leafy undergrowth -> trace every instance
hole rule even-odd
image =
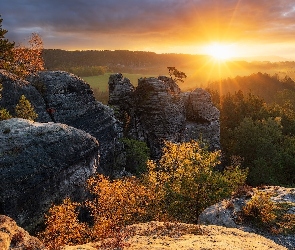
[[[88,180],[87,187],[93,198],[81,203],[76,203],[67,198],[61,205],[55,205],[51,208],[46,216],[46,229],[40,233],[39,237],[49,249],[55,250],[64,245],[77,245],[92,242],[100,242],[102,247],[120,249],[127,245],[126,240],[133,235],[131,228],[126,226],[142,222],[155,221],[167,222],[166,227],[170,227],[168,221],[191,223],[195,223],[201,211],[205,208],[231,195],[240,186],[244,184],[247,175],[247,171],[243,171],[237,166],[232,166],[222,172],[216,171],[215,167],[219,164],[220,152],[212,152],[200,147],[198,142],[193,141],[186,143],[178,144],[166,142],[162,157],[158,162],[148,161],[147,166],[147,172],[138,177],[131,177],[112,180],[102,175],[96,175]],[[84,222],[78,219],[81,208],[90,212],[91,220]]]

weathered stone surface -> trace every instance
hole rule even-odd
[[[129,134],[139,140],[146,141],[148,146],[150,147],[152,156],[156,158],[160,156],[164,140],[176,142],[181,140],[181,136],[184,130],[185,122],[184,104],[180,94],[180,90],[176,84],[169,78],[162,77],[161,80],[152,77],[150,78],[143,78],[139,79],[137,87],[133,94],[133,106],[130,113],[131,114],[129,128]]]
[[[154,222],[143,223],[127,226],[127,231],[131,234],[123,243],[127,245],[126,249],[135,250],[149,249],[148,250],[158,249],[165,250],[163,249],[200,250],[226,250],[230,249],[235,250],[271,250],[285,250],[288,249],[262,236],[252,233],[244,232],[241,230],[233,228],[227,228],[220,226],[216,226],[210,225],[206,226],[202,225],[200,226],[180,223],[158,222],[152,221]],[[64,250],[89,250],[100,249],[101,242],[96,242],[78,246],[65,246]],[[109,242],[114,242],[114,249],[116,241],[109,239]]]
[[[83,131],[63,124],[53,123],[36,123],[26,120],[18,118],[14,118],[0,122],[0,178],[1,182],[0,189],[0,213],[10,216],[22,227],[31,232],[42,222],[44,213],[47,212],[52,203],[59,203],[65,198],[69,196],[76,200],[82,199],[85,196],[84,185],[89,176],[95,172],[98,166],[98,143],[95,138]]]
[[[268,186],[262,189],[255,188],[250,192],[246,195],[236,198],[224,200],[216,204],[209,207],[203,211],[199,217],[199,223],[207,225],[215,225],[224,226],[232,228],[237,228],[247,232],[253,232],[261,235],[272,240],[281,245],[283,245],[289,249],[295,249],[295,235],[271,234],[264,230],[255,227],[251,224],[244,222],[242,222],[239,218],[243,206],[250,200],[251,196],[258,192],[266,192],[272,194],[270,199],[276,203],[286,202],[292,205],[288,211],[291,214],[295,214],[295,188],[276,187],[272,186]]]
[[[187,92],[183,94],[183,98],[185,103],[186,115],[186,127],[184,135],[185,141],[188,141],[194,139],[199,139],[200,137],[209,143],[211,149],[218,149],[220,146],[220,125],[219,121],[220,113],[218,109],[213,105],[210,94],[206,91],[200,88],[198,88],[191,92]]]
[[[35,237],[30,236],[28,232],[27,232],[22,228],[17,226],[16,222],[12,219],[7,216],[1,215],[0,216],[0,249],[3,250],[20,250],[24,249],[24,250],[28,249],[37,250],[44,250],[46,249],[44,245]]]
[[[54,109],[52,117],[55,122],[63,123],[85,131],[93,136],[99,141],[101,154],[100,159],[100,164],[105,173],[110,173],[116,158],[120,153],[122,149],[122,146],[118,139],[122,136],[122,131],[121,124],[114,118],[114,112],[111,108],[96,101],[93,95],[93,92],[88,84],[80,78],[70,73],[59,71],[45,71],[40,72],[29,80],[32,84],[38,88],[46,104],[46,107]]]
[[[138,85],[135,89],[121,74],[111,75],[109,83],[110,98],[109,103],[115,106],[119,113],[123,113],[127,119],[122,119],[122,116],[118,116],[124,124],[125,132],[130,137],[147,142],[151,150],[152,157],[157,159],[160,155],[164,140],[178,142],[202,139],[208,142],[212,150],[219,149],[220,145],[219,137],[220,133],[219,115],[219,111],[213,104],[209,93],[201,89],[197,89],[193,92],[181,93],[180,89],[176,83],[170,78],[163,76],[158,77],[142,78],[138,80]]]
[[[21,79],[13,74],[9,73],[4,70],[0,70],[0,82],[3,87],[1,94],[0,103],[0,107],[4,107],[9,111],[11,115],[15,116],[15,108],[19,101],[21,95],[25,95],[27,99],[31,102],[38,115],[37,121],[48,122],[52,120],[46,111],[46,106],[44,101],[35,87],[31,85],[28,81]]]
[[[109,104],[112,105],[118,105],[122,107],[122,108],[126,105],[130,105],[131,100],[131,96],[133,92],[135,89],[128,78],[123,77],[122,73],[118,73],[116,74],[110,75],[108,85],[109,83]]]

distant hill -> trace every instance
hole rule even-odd
[[[45,62],[45,67],[49,70],[67,70],[71,67],[88,66],[107,66],[111,71],[116,72],[152,74],[166,74],[168,65],[180,68],[187,67],[192,65],[197,66],[205,62],[210,57],[202,55],[176,54],[157,54],[153,52],[118,50],[110,51],[112,50],[104,50],[68,51],[57,49],[45,49],[43,55]]]

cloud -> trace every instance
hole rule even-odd
[[[33,32],[39,32],[47,45],[61,47],[66,44],[73,47],[90,47],[108,45],[137,46],[142,42],[142,48],[149,45],[156,46],[160,43],[164,43],[168,46],[172,46],[197,44],[213,40],[236,41],[261,41],[267,42],[292,41],[295,28],[295,4],[293,0],[197,0],[110,0],[106,1],[96,0],[85,1],[81,0],[52,0],[48,1],[42,0],[10,0],[0,4],[1,15],[4,20],[2,24],[9,32],[7,37],[20,41]]]

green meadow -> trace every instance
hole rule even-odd
[[[82,77],[91,87],[93,89],[99,89],[99,91],[103,92],[108,91],[108,84],[109,76],[114,73],[106,73],[103,75],[86,77]],[[142,77],[152,77],[156,75],[148,75],[136,74],[122,73],[124,77],[128,78],[134,86],[137,86],[138,82],[138,79]]]

